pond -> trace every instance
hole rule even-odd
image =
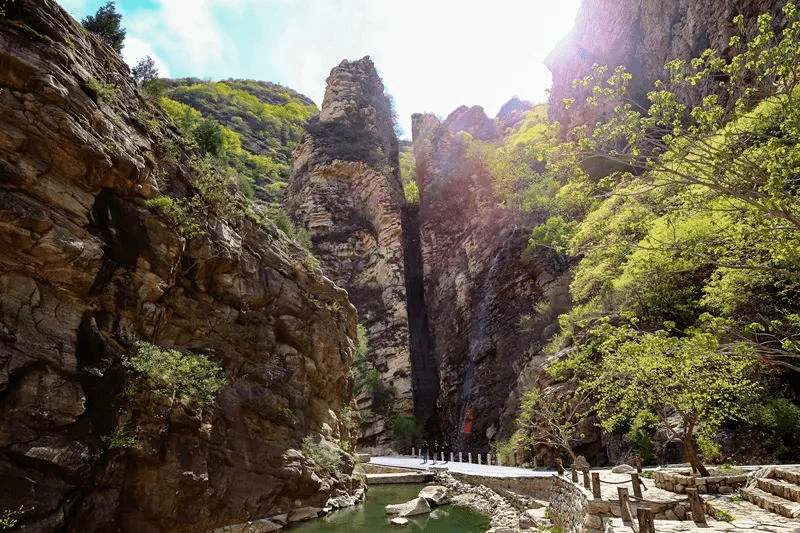
[[[490,519],[480,515],[470,509],[458,506],[450,505],[434,508],[431,514],[409,517],[410,523],[405,526],[390,526],[389,521],[392,517],[386,514],[385,505],[403,503],[417,497],[424,484],[397,484],[395,485],[375,485],[370,487],[365,502],[351,508],[339,510],[324,517],[287,528],[293,533],[326,533],[333,532],[372,533],[386,530],[390,527],[399,533],[411,532],[438,533],[483,533],[490,528]]]

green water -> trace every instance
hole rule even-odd
[[[382,531],[439,533],[482,533],[490,528],[490,520],[466,508],[450,505],[434,508],[431,514],[413,517],[409,517],[410,523],[405,526],[390,526],[389,521],[392,517],[386,514],[385,505],[406,502],[417,497],[419,492],[425,485],[421,484],[405,484],[403,485],[376,485],[369,488],[365,502],[351,508],[339,510],[324,517],[289,528],[290,533],[325,533],[332,532],[373,533]]]

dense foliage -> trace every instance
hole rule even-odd
[[[136,344],[135,353],[125,360],[125,366],[134,372],[128,394],[135,399],[146,397],[147,401],[154,401],[160,398],[168,398],[189,408],[201,410],[210,404],[225,381],[221,367],[215,362],[202,355],[181,352],[173,349],[157,346],[139,340]]]
[[[626,92],[632,76],[622,68],[597,67],[594,74],[575,83],[586,89],[588,106],[595,109],[601,120],[566,133],[536,110],[490,157],[496,190],[503,204],[532,225],[530,247],[577,260],[570,289],[575,307],[561,319],[562,333],[547,349],[559,358],[548,370],[559,379],[580,382],[579,392],[592,395],[596,414],[607,430],[628,431],[628,442],[645,450],[652,445],[644,434],[658,426],[683,443],[692,465],[704,472],[695,444],[708,460],[717,456],[716,430],[733,420],[743,420],[771,436],[767,451],[787,455],[798,446],[786,428],[796,428],[796,371],[800,370],[800,205],[797,181],[800,169],[800,22],[794,4],[785,6],[786,29],[775,35],[771,16],[761,15],[754,37],[733,36],[727,58],[711,50],[691,62],[674,61],[666,65],[667,79],[656,83],[643,109]],[[572,453],[576,423],[591,413],[577,412],[543,441]],[[543,430],[523,404],[515,440],[522,445],[539,442]],[[548,391],[532,391],[523,396],[528,404],[542,401]],[[695,106],[689,104],[698,87],[712,88]],[[732,26],[744,26],[738,17]]]

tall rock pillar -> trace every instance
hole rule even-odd
[[[372,61],[367,57],[357,61],[345,61],[331,70],[320,115],[310,120],[302,142],[296,149],[284,203],[296,225],[307,229],[311,237],[314,252],[326,274],[347,291],[367,332],[370,364],[380,375],[380,383],[368,386],[358,399],[362,417],[362,444],[373,445],[386,442],[390,436],[387,430],[395,417],[413,416],[413,409],[401,224],[401,209],[404,203],[402,182],[399,171],[398,142],[394,131],[391,104]]]

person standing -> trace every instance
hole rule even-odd
[[[423,464],[427,463],[429,450],[429,445],[426,439],[425,441],[424,439],[422,447],[423,460]]]

